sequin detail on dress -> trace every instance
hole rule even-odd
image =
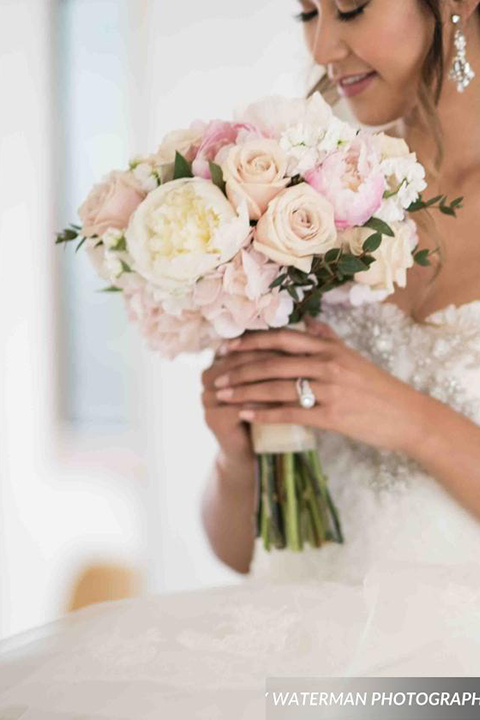
[[[348,345],[396,377],[406,382],[418,391],[428,394],[480,424],[480,388],[474,393],[468,383],[469,371],[477,372],[477,377],[473,381],[478,385],[478,373],[480,369],[480,303],[474,302],[458,307],[450,306],[429,316],[424,323],[417,323],[393,303],[386,302],[356,307],[324,304],[321,319],[332,326]],[[409,488],[409,480],[415,473],[422,472],[422,468],[413,460],[401,453],[377,449],[362,443],[343,437],[342,441],[358,458],[358,462],[370,468],[367,482],[373,489],[390,491]],[[322,437],[325,433],[319,433],[319,451],[322,452]]]

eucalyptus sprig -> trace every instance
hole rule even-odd
[[[408,212],[414,212],[430,208],[435,208],[440,210],[443,214],[456,217],[456,211],[463,208],[462,202],[463,204],[464,197],[462,196],[455,199],[449,203],[447,203],[447,195],[439,195],[427,201],[424,200],[422,194],[420,194],[417,200],[412,203],[407,209]]]
[[[61,232],[56,234],[56,239],[55,244],[64,244],[65,248],[67,243],[74,241],[79,237],[81,237],[81,239],[76,248],[76,253],[86,240],[86,237],[82,237],[80,232],[82,228],[78,225],[70,224],[70,226],[65,229]]]

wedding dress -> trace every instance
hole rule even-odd
[[[265,678],[270,677],[478,676],[480,668],[480,522],[409,458],[401,454],[381,451],[334,433],[318,432],[319,452],[342,523],[345,542],[297,553],[265,549],[257,538],[250,573],[240,585],[92,605],[54,623],[3,643],[0,656],[0,720],[151,720],[161,718],[265,718]],[[419,325],[391,302],[354,307],[324,305],[323,317],[347,343],[399,378],[446,403],[480,425],[480,300],[435,312]]]

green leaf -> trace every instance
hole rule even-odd
[[[129,265],[122,260],[120,261],[122,266],[123,272],[127,272],[128,273],[133,272]]]
[[[279,276],[270,284],[269,288],[272,289],[281,285],[287,277],[287,273],[284,273]]]
[[[378,233],[392,237],[394,237],[394,233],[390,226],[385,222],[378,218],[373,217],[365,223],[363,227],[368,227],[374,230]]]
[[[442,201],[444,198],[444,196],[443,195],[439,195],[425,202],[425,207],[429,207],[437,203]]]
[[[85,237],[83,237],[77,246],[75,252],[79,252],[78,251],[82,246],[85,242],[87,238]]]
[[[352,275],[358,272],[364,271],[368,269],[368,266],[363,262],[359,258],[352,255],[344,255],[340,260],[338,266],[342,274]]]
[[[291,285],[287,287],[287,290],[291,297],[297,302],[299,302],[299,297],[296,288],[293,286]]]
[[[122,292],[121,288],[119,288],[115,286],[109,286],[109,287],[98,290],[97,292]]]
[[[56,234],[56,240],[55,244],[67,243],[73,241],[78,237],[79,233],[74,229],[65,228],[62,232]]]
[[[417,199],[417,200],[413,202],[406,208],[408,213],[409,212],[415,212],[423,209],[426,207],[426,203],[421,200]]]
[[[382,235],[379,233],[375,233],[365,240],[362,247],[365,252],[368,253],[375,252],[380,246],[382,242]]]
[[[443,214],[451,216],[456,217],[456,213],[454,209],[449,206],[445,205],[440,205],[439,209]]]
[[[339,248],[333,248],[326,253],[324,257],[325,261],[325,262],[329,263],[332,262],[336,262],[341,254],[342,250]]]
[[[430,266],[431,264],[430,260],[428,258],[430,251],[427,249],[426,249],[418,251],[414,256],[414,259],[416,263],[422,266]]]
[[[192,178],[193,176],[190,162],[181,154],[177,150],[175,154],[174,175],[174,180],[179,179],[188,178]]]
[[[226,185],[223,174],[222,168],[217,164],[209,161],[209,166],[212,180],[213,184],[217,186],[225,195],[226,192]]]
[[[453,207],[458,207],[460,208],[462,203],[464,199],[463,195],[462,197],[457,198],[450,203],[450,206]]]
[[[94,247],[94,249],[98,248],[99,246],[103,245],[103,241],[101,240],[99,240]]]
[[[115,246],[114,245],[111,249],[115,251],[127,251],[126,240],[124,236],[121,236]]]

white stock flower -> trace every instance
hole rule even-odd
[[[218,187],[210,181],[199,178],[186,178],[173,181],[161,186],[147,196],[133,216],[126,232],[127,249],[133,260],[133,269],[146,279],[164,290],[187,294],[196,280],[232,258],[249,240],[251,232],[247,207],[244,203],[237,213]]]

